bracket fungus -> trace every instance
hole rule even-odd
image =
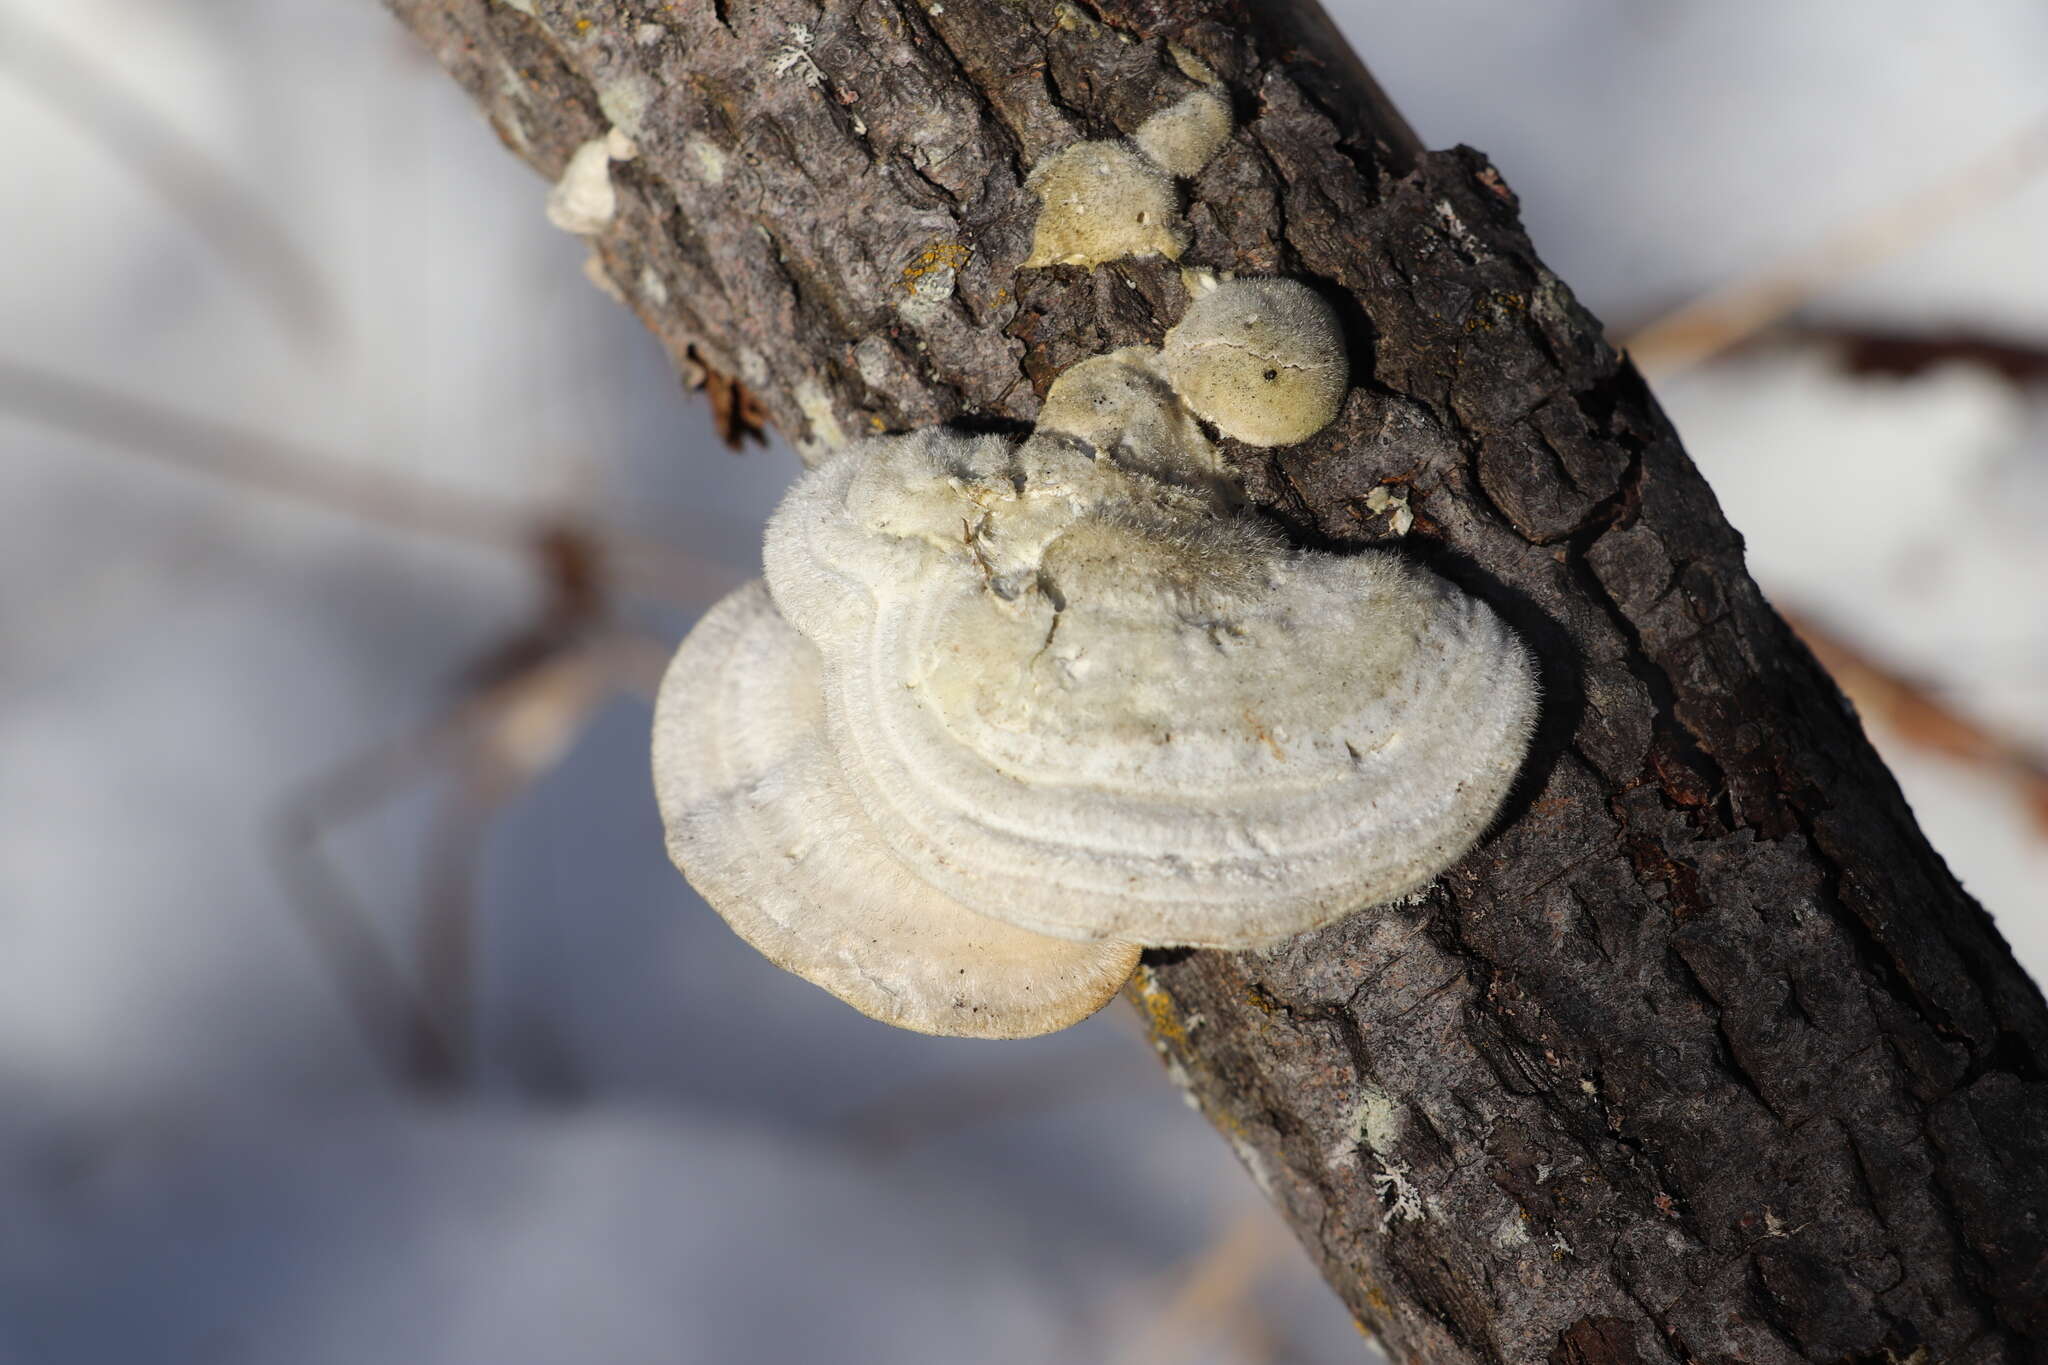
[[[848,790],[824,741],[820,655],[779,614],[758,580],[722,600],[693,630],[668,671],[656,716],[657,787],[671,848],[701,892],[745,939],[776,964],[813,981],[872,1017],[920,1032],[983,1037],[1031,1036],[1065,1027],[1092,1013],[1114,995],[1137,963],[1137,945],[1054,940],[972,912],[923,882],[888,855]]]
[[[1419,889],[1465,853],[1486,829],[1522,762],[1537,710],[1529,653],[1487,606],[1388,550],[1343,555],[1294,546],[1229,495],[1216,451],[1199,430],[1170,344],[1164,358],[1139,346],[1077,364],[1054,381],[1035,434],[1022,441],[932,428],[855,443],[800,479],[769,523],[765,579],[716,607],[679,650],[659,700],[653,765],[672,856],[712,905],[768,956],[876,1017],[926,1031],[1014,1037],[1061,1027],[1101,1005],[1133,966],[1139,946],[1263,946]],[[1328,358],[1312,345],[1291,351],[1308,369]]]

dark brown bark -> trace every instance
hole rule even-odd
[[[1036,206],[1020,185],[1033,160],[1076,137],[1122,133],[1191,87],[1185,53],[1199,56],[1229,85],[1241,130],[1189,190],[1190,264],[1305,277],[1344,305],[1357,383],[1337,424],[1288,450],[1233,450],[1256,500],[1305,540],[1359,546],[1391,535],[1367,495],[1395,484],[1417,516],[1406,546],[1497,604],[1543,655],[1546,720],[1523,784],[1490,840],[1415,904],[1368,914],[1265,953],[1156,953],[1132,988],[1168,1063],[1292,1221],[1338,1291],[1397,1358],[1448,1362],[2030,1360],[2048,1353],[2048,1011],[1996,932],[1927,845],[1842,699],[1746,576],[1741,545],[1636,374],[1528,245],[1507,182],[1475,151],[1423,152],[1319,12],[1277,0],[830,0],[389,0],[485,108],[505,141],[549,176],[612,120],[630,125],[641,155],[617,168],[621,212],[597,242],[607,273],[679,359],[742,380],[801,445],[955,419],[1029,421],[1052,374],[1079,357],[1160,337],[1183,305],[1176,267],[1156,261],[1021,271]]]

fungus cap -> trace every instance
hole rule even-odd
[[[1036,418],[1038,433],[1067,435],[1082,441],[1120,468],[1142,473],[1165,482],[1195,483],[1220,481],[1225,473],[1218,452],[1171,387],[1159,363],[1156,348],[1135,345],[1079,361],[1057,375]]]
[[[1176,177],[1196,176],[1228,141],[1234,127],[1229,101],[1221,91],[1207,86],[1194,91],[1171,106],[1148,117],[1131,137],[1134,143],[1150,160]]]
[[[654,741],[655,786],[672,858],[702,895],[744,939],[772,960],[879,1020],[921,1032],[974,1037],[1031,1037],[1078,1022],[1111,999],[1137,963],[1138,947],[1121,942],[1079,943],[1044,936],[968,911],[894,859],[873,833],[824,744],[819,655],[779,614],[758,580],[725,598],[692,630],[667,671],[657,704]]]
[[[1035,168],[1025,184],[1042,202],[1025,268],[1063,264],[1090,266],[1127,257],[1153,255],[1177,260],[1188,242],[1180,220],[1177,194],[1171,176],[1125,142],[1083,140],[1052,153]]]
[[[1191,410],[1227,435],[1258,447],[1289,445],[1308,439],[1336,417],[1348,387],[1349,371],[1340,322],[1331,306],[1313,290],[1289,278],[1227,279],[1194,296],[1179,323],[1167,333],[1160,361],[1174,388]]]
[[[972,911],[1060,937],[1219,947],[1262,945],[1416,890],[1462,855],[1486,828],[1521,763],[1535,714],[1535,678],[1526,651],[1486,606],[1386,551],[1343,556],[1290,548],[1256,518],[1218,515],[1206,497],[1040,437],[1019,446],[932,430],[867,442],[803,477],[771,521],[765,561],[775,600],[822,654],[826,740],[853,800],[902,866]]]

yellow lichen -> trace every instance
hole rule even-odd
[[[1182,1045],[1187,1041],[1186,1028],[1170,995],[1160,987],[1151,969],[1141,965],[1134,973],[1128,985],[1132,995],[1144,1014],[1148,1030],[1156,1043]]]
[[[972,248],[958,241],[941,240],[924,247],[902,271],[899,281],[900,287],[907,292],[916,292],[920,280],[941,271],[958,271],[972,255]]]

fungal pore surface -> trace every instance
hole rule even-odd
[[[1489,824],[1520,765],[1537,712],[1529,654],[1487,606],[1388,550],[1340,555],[1294,546],[1241,504],[1189,392],[1210,360],[1315,374],[1313,412],[1323,412],[1330,346],[1342,385],[1342,339],[1293,294],[1238,290],[1266,319],[1249,332],[1192,315],[1163,353],[1135,346],[1074,365],[1057,379],[1027,440],[933,428],[854,443],[799,480],[769,524],[765,579],[718,606],[683,644],[660,694],[655,774],[672,856],[711,904],[770,957],[877,1017],[926,1031],[1008,1037],[1060,1027],[1101,1005],[1132,967],[1139,945],[1262,946],[1418,890],[1466,852]],[[1309,429],[1299,410],[1257,429],[1267,437]]]
[[[1082,943],[1052,939],[967,910],[891,857],[854,799],[825,740],[821,655],[779,613],[758,580],[721,601],[692,631],[670,668],[656,719],[657,787],[671,847],[694,884],[740,934],[775,963],[818,984],[872,1017],[921,1032],[984,1037],[1032,1036],[1078,1022],[1111,998],[1134,967],[1139,948],[1122,942]]]

